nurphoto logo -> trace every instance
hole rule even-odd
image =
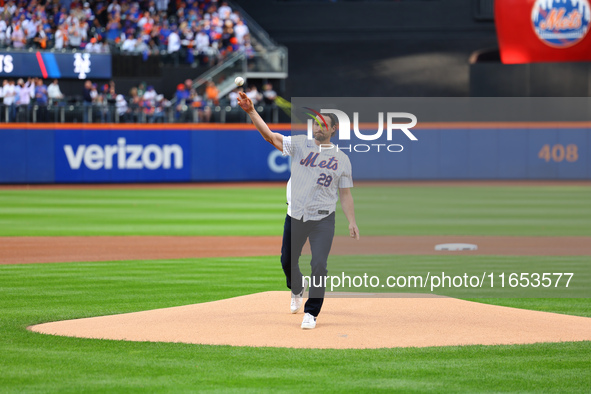
[[[372,134],[365,134],[360,131],[359,122],[359,112],[353,112],[353,131],[356,138],[363,141],[375,141],[382,137],[384,130],[384,122],[386,124],[386,133],[387,141],[392,141],[393,132],[399,131],[403,132],[411,141],[417,141],[416,136],[409,130],[418,124],[416,116],[411,113],[403,112],[387,112],[386,115],[382,112],[378,113],[377,131]],[[328,128],[326,120],[322,114],[334,114],[338,120],[338,137],[339,141],[346,141],[351,140],[351,122],[349,117],[345,112],[335,109],[322,109],[318,112],[311,108],[304,107],[313,113],[305,112],[313,118],[307,120],[307,139],[313,139],[313,125],[315,121],[321,127]],[[323,145],[319,147],[319,151],[330,149],[343,150],[351,152],[358,152],[362,153],[369,152],[373,150],[380,152],[385,151],[393,153],[402,152],[403,146],[399,144],[375,144]],[[410,121],[405,123],[400,123],[400,119],[406,119]],[[384,115],[386,119],[386,123],[384,120]]]

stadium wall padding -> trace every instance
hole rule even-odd
[[[0,130],[0,183],[72,183],[228,181],[274,181],[287,180],[289,176],[289,161],[264,140],[251,125],[62,125],[16,124],[3,126]],[[414,129],[418,141],[403,140],[383,142],[403,145],[402,153],[389,153],[382,147],[380,152],[374,151],[349,153],[355,180],[470,179],[591,179],[591,125],[575,126],[500,126],[481,124],[476,126],[432,127]],[[350,141],[353,148],[367,149],[373,142],[363,141]],[[272,125],[271,128],[286,135],[290,135],[290,125]]]

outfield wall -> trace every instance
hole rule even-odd
[[[289,176],[289,161],[262,139],[252,125],[143,125],[7,124],[0,127],[0,183],[180,182],[197,181],[268,181],[287,180]],[[424,124],[413,129],[418,141],[401,140],[383,142],[402,146],[402,152],[374,151],[362,152],[367,141],[351,141],[354,150],[350,154],[355,180],[462,179],[591,179],[591,123],[571,123],[550,124],[443,124]],[[273,130],[289,135],[291,125],[272,125]]]

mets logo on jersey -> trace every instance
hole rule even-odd
[[[541,41],[550,46],[558,48],[564,48],[572,46],[578,43],[585,37],[588,32],[591,15],[589,0],[536,0],[533,7],[531,17],[533,28],[536,34]]]

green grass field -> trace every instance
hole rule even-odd
[[[280,187],[234,189],[178,189],[68,190],[0,190],[0,236],[75,235],[280,235],[285,215],[285,189]],[[510,187],[506,186],[474,187],[395,186],[373,187],[361,185],[353,189],[359,226],[363,235],[478,235],[591,236],[591,187],[577,186],[545,187]],[[347,225],[337,226],[337,234],[347,234]],[[337,220],[344,224],[344,218],[339,208]]]
[[[591,385],[591,342],[561,343],[512,346],[479,346],[362,350],[324,350],[257,348],[92,340],[49,336],[28,332],[25,327],[37,323],[206,302],[255,292],[284,289],[277,255],[254,258],[231,258],[16,265],[0,266],[0,392],[146,392],[233,391],[336,392],[383,391],[491,392],[518,391],[588,392]],[[285,211],[283,187],[224,189],[0,190],[0,236],[57,235],[280,235]],[[422,235],[429,234],[591,236],[591,187],[562,186],[548,187],[436,187],[419,185],[410,187],[361,187],[354,190],[361,235],[383,234]],[[488,303],[591,317],[591,299],[503,299],[479,299]],[[422,262],[422,256],[405,256],[410,264]],[[336,222],[340,233],[347,229],[340,215]],[[384,206],[393,221],[384,221]]]

